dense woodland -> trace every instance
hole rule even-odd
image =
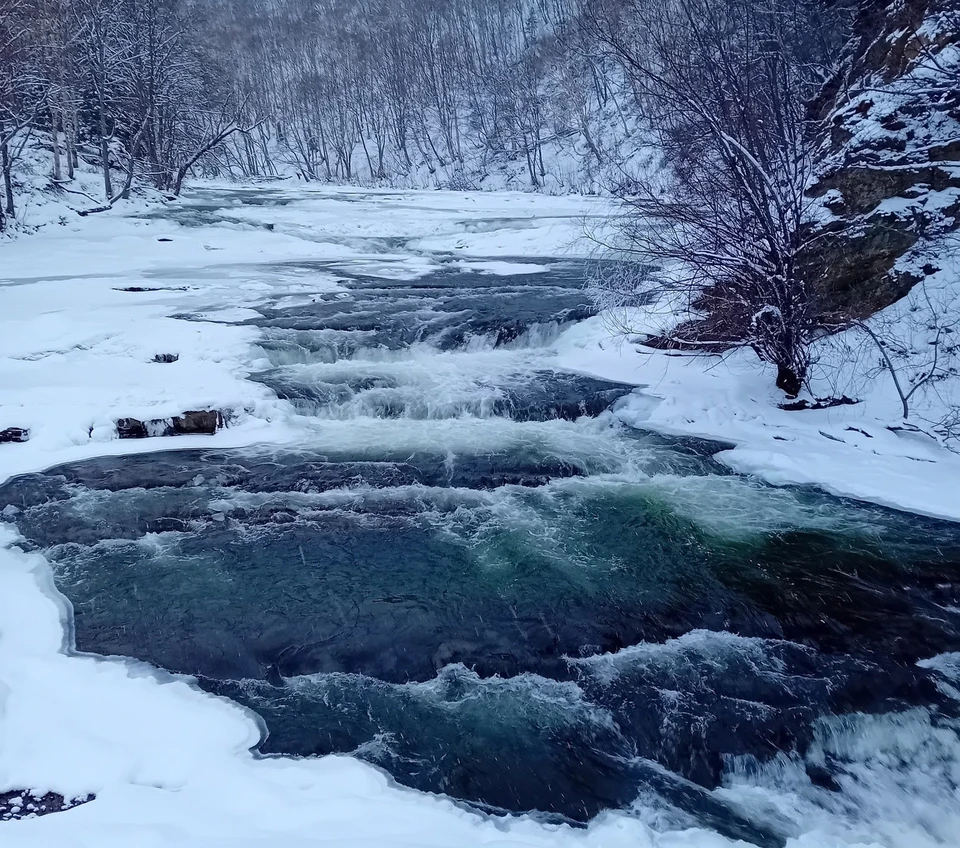
[[[884,219],[876,237],[850,250],[847,234],[865,226],[862,214],[933,180],[928,167],[934,148],[959,159],[949,142],[958,125],[958,11],[946,0],[519,0],[0,0],[0,147],[5,195],[0,225],[17,215],[16,161],[32,143],[48,150],[50,184],[67,195],[80,160],[102,173],[102,188],[82,215],[111,207],[141,184],[177,195],[190,175],[458,188],[511,187],[555,191],[603,191],[620,198],[625,214],[608,247],[627,261],[594,284],[601,307],[629,306],[665,289],[685,295],[690,318],[653,343],[710,349],[745,343],[778,369],[777,384],[795,396],[808,375],[812,340],[897,300],[921,279],[893,268],[921,240],[950,229],[948,207],[919,210],[904,224]],[[862,138],[890,137],[884,151],[849,144]],[[639,272],[652,266],[662,271],[652,279]],[[903,114],[888,122],[891,104]],[[893,247],[888,233],[903,231]]]
[[[630,132],[634,112],[614,63],[589,48],[573,19],[576,4],[568,0],[317,0],[39,0],[0,0],[0,139],[11,160],[29,132],[58,130],[60,143],[52,150],[53,179],[69,179],[78,156],[98,156],[104,168],[106,201],[125,187],[115,185],[106,165],[150,179],[160,189],[176,192],[191,167],[235,175],[297,174],[306,180],[387,181],[415,171],[443,172],[449,182],[474,179],[486,163],[509,157],[524,166],[529,187],[538,188],[547,176],[543,145],[566,139],[572,157],[587,153],[602,164],[607,140]],[[613,115],[620,123],[612,129],[602,124]]]
[[[414,174],[438,175],[438,181],[465,187],[482,179],[486,170],[511,161],[529,189],[582,190],[585,174],[627,179],[628,155],[647,143],[643,120],[663,116],[659,105],[647,98],[650,82],[637,74],[635,50],[675,48],[651,43],[650,16],[662,14],[661,3],[595,0],[151,0],[0,0],[1,140],[12,157],[27,132],[58,130],[60,142],[51,153],[54,180],[68,179],[77,156],[94,156],[124,172],[133,169],[163,190],[176,192],[191,167],[240,176],[290,174],[309,180],[386,182]],[[845,17],[824,14],[816,0],[778,0],[774,7],[780,38],[800,35],[814,84],[820,83],[838,54]],[[686,3],[685,15],[716,7],[724,26],[749,24],[757,2]],[[697,45],[681,43],[683,33],[660,32],[688,61]],[[121,189],[104,168],[107,201]]]

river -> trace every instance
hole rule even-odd
[[[632,811],[665,830],[697,825],[759,846],[782,846],[814,819],[895,846],[896,833],[918,833],[932,844],[952,844],[951,821],[960,779],[956,654],[960,649],[960,527],[802,489],[776,488],[734,473],[711,458],[723,445],[630,429],[615,414],[631,387],[555,370],[550,353],[564,330],[591,314],[581,259],[554,259],[544,267],[497,275],[448,264],[411,280],[329,261],[278,263],[261,272],[284,276],[337,275],[342,289],[306,298],[274,298],[242,321],[258,329],[258,371],[250,377],[291,404],[305,434],[296,444],[156,453],[88,460],[13,479],[0,489],[0,506],[13,505],[26,546],[43,551],[73,609],[77,650],[133,657],[195,678],[203,689],[246,705],[265,720],[264,754],[353,753],[414,788],[449,795],[488,811],[583,823],[610,809]],[[221,194],[163,213],[195,227],[216,221],[219,209],[272,203],[270,193]]]

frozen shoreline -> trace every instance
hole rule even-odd
[[[572,327],[561,339],[557,366],[576,372],[638,385],[638,391],[619,407],[617,414],[626,424],[668,435],[710,439],[733,444],[734,448],[720,452],[716,458],[737,472],[753,475],[773,485],[816,486],[829,493],[934,518],[960,522],[960,457],[925,437],[891,432],[886,422],[896,421],[893,399],[877,392],[856,405],[788,413],[778,407],[784,397],[774,386],[774,369],[762,365],[751,351],[739,351],[721,358],[685,355],[645,349],[613,339],[602,316]]]

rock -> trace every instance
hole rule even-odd
[[[801,267],[822,313],[840,315],[846,318],[864,318],[905,296],[921,278],[909,271],[896,268],[897,260],[917,245],[920,236],[894,215],[876,214],[860,220],[837,221],[821,230],[809,249],[801,258]]]
[[[942,191],[948,188],[960,188],[960,177],[951,169],[936,166],[924,165],[893,168],[867,164],[843,168],[824,175],[810,192],[811,196],[818,197],[833,189],[838,191],[842,200],[833,210],[838,214],[859,215],[873,211],[885,200],[897,197],[917,199],[928,191]]]
[[[833,408],[840,406],[855,405],[860,402],[844,395],[838,398],[818,398],[812,403],[805,399],[789,403],[784,403],[779,405],[780,409],[787,411],[821,410]]]
[[[120,439],[138,439],[147,438],[149,434],[145,423],[137,419],[129,418],[122,418],[117,421],[117,432]]]
[[[955,48],[958,19],[956,0],[862,0],[853,40],[839,70],[810,108],[810,117],[819,125],[815,178],[808,194],[825,208],[799,264],[822,314],[840,318],[865,317],[905,296],[934,266],[930,261],[944,254],[960,225],[960,91],[955,83],[960,69]]]
[[[28,442],[30,435],[30,430],[17,427],[12,427],[0,431],[0,444],[7,443],[19,443]]]
[[[213,435],[224,426],[224,416],[219,410],[209,411],[189,411],[173,418],[144,421],[131,418],[122,418],[117,421],[117,432],[120,439],[141,439],[151,437],[163,437],[187,435]]]
[[[223,415],[218,411],[190,411],[172,419],[172,425],[175,435],[191,435],[200,434],[213,435],[224,425]]]
[[[33,818],[65,811],[89,802],[95,799],[94,794],[74,797],[66,797],[57,793],[50,792],[42,795],[32,791],[15,790],[0,793],[0,822],[7,822],[20,819]]]
[[[169,364],[177,362],[179,359],[179,354],[156,354],[153,359],[153,362],[161,364]]]

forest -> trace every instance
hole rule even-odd
[[[957,13],[948,3],[806,0],[430,0],[0,0],[0,151],[5,195],[0,227],[17,216],[16,161],[40,137],[47,151],[51,184],[58,192],[86,195],[84,215],[110,208],[142,185],[176,197],[190,176],[458,189],[512,188],[553,193],[600,193],[619,199],[623,213],[615,235],[601,245],[627,260],[592,283],[601,308],[628,307],[658,293],[683,291],[690,317],[653,344],[713,349],[744,343],[778,368],[777,386],[796,397],[811,367],[809,347],[820,334],[841,329],[898,300],[924,277],[910,268],[930,266],[923,249],[957,227],[950,199],[889,219],[883,203],[935,184],[956,187],[956,175],[936,162],[951,160],[957,126]],[[99,168],[103,187],[96,198],[70,186],[80,159]],[[876,219],[864,238],[865,214]]]
[[[304,180],[391,182],[428,174],[448,187],[469,187],[500,163],[515,162],[525,188],[559,190],[608,189],[630,177],[630,164],[655,140],[649,130],[659,107],[636,61],[637,49],[660,65],[656,51],[673,51],[699,73],[695,39],[706,33],[681,32],[680,20],[665,20],[660,3],[593,0],[243,0],[200,2],[193,0],[4,0],[0,6],[1,144],[11,162],[29,132],[58,130],[51,163],[55,180],[68,179],[78,156],[96,157],[104,168],[105,194],[115,195],[108,166],[150,181],[163,190],[176,192],[189,170],[238,176],[270,176],[293,171]],[[851,21],[850,10],[809,0],[781,0],[753,21],[754,2],[706,3],[690,0],[675,10],[698,18],[707,9],[713,28],[743,27],[746,40],[774,37],[799,55],[784,57],[803,63],[802,96],[829,75]],[[752,59],[730,53],[726,58],[742,64]]]

